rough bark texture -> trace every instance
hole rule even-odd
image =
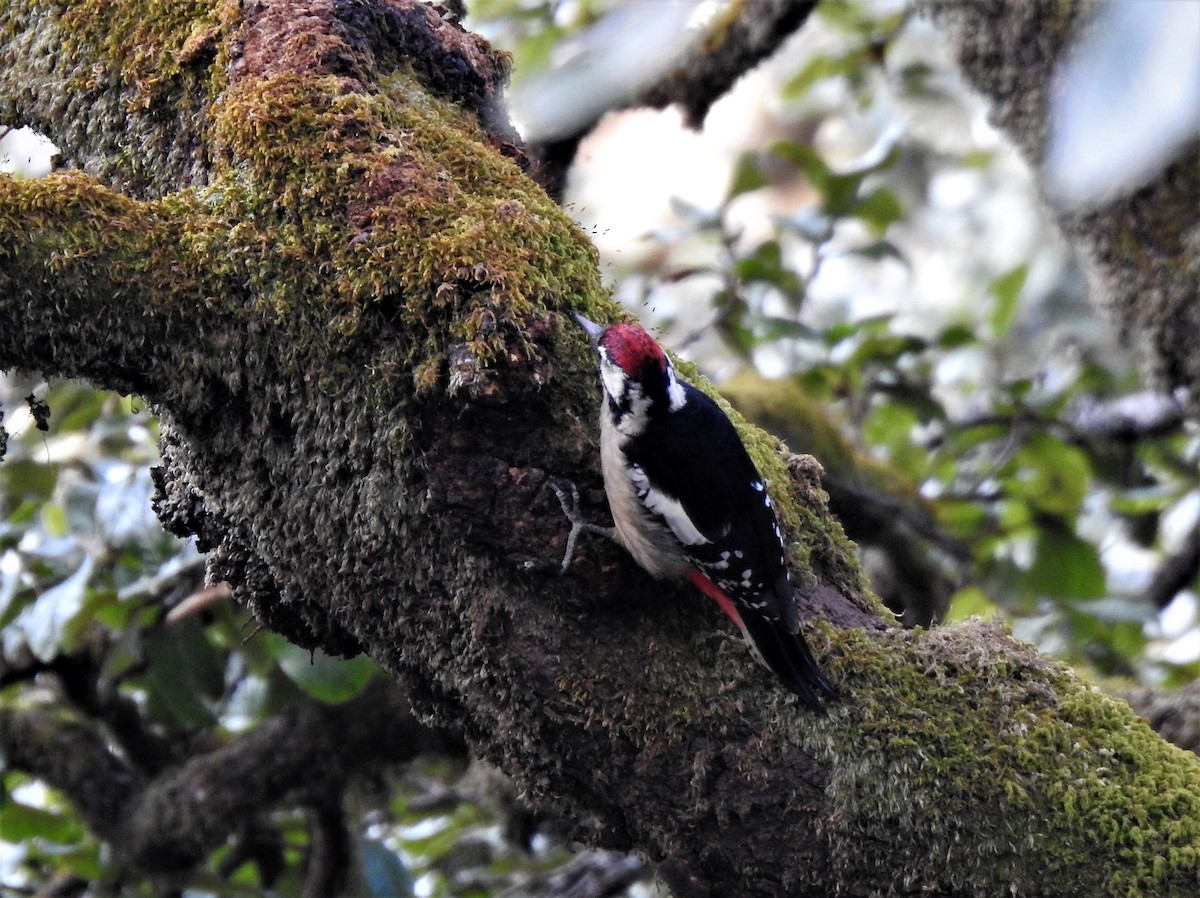
[[[425,7],[404,0],[169,4],[104,3],[106,17],[139,25],[101,35],[80,28],[41,81],[39,48],[68,34],[62,4],[25,0],[0,8],[0,119],[33,119],[91,172],[0,185],[0,365],[86,379],[149,398],[165,420],[158,512],[169,527],[211,546],[211,572],[272,627],[300,644],[369,652],[405,684],[420,713],[464,731],[477,752],[512,775],[532,803],[564,813],[593,841],[671,859],[672,880],[723,895],[1195,895],[1200,887],[1200,761],[1156,737],[1130,710],[988,625],[976,622],[929,633],[897,630],[878,619],[849,545],[827,512],[812,459],[788,457],[762,432],[745,431],[751,453],[770,482],[808,609],[813,648],[843,694],[824,717],[803,713],[719,626],[717,614],[680,589],[651,582],[613,547],[590,542],[567,578],[552,577],[567,528],[544,485],[550,477],[576,478],[597,517],[596,386],[586,341],[564,319],[569,308],[603,321],[618,313],[603,295],[587,238],[513,165],[493,97],[504,61]],[[131,95],[143,106],[138,153],[112,152]],[[177,111],[196,129],[180,151]],[[103,64],[107,77],[93,86],[87,75]]]
[[[1200,141],[1193,141],[1152,182],[1087,213],[1057,212],[1058,223],[1090,260],[1096,299],[1105,305],[1128,337],[1144,349],[1149,371],[1165,388],[1188,387],[1191,416],[1200,415],[1200,355],[1195,350],[1196,334],[1200,333],[1200,181]],[[1042,158],[1048,131],[1048,103],[1056,69],[1068,47],[1086,25],[1097,5],[1081,1],[1016,3],[992,0],[967,4],[957,0],[919,0],[915,5],[949,33],[965,77],[992,102],[992,121],[1014,141],[1035,168]]]

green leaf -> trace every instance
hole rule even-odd
[[[939,334],[936,341],[939,347],[945,349],[954,349],[977,342],[977,338],[971,329],[963,325],[956,324],[948,327]]]
[[[889,241],[880,239],[866,245],[854,248],[847,252],[852,255],[875,261],[879,261],[888,258],[892,258],[910,267],[908,260],[901,250],[894,244]]]
[[[802,283],[798,275],[783,262],[781,246],[778,241],[768,240],[761,244],[749,255],[734,263],[733,271],[743,282],[763,282],[777,287],[787,295],[798,293],[802,288]]]
[[[1028,273],[1028,264],[1022,264],[997,277],[990,282],[987,289],[994,301],[989,323],[993,335],[997,338],[1004,338],[1008,334],[1017,312],[1019,298],[1025,284]]]
[[[863,423],[862,428],[863,437],[869,444],[888,447],[895,452],[911,445],[911,433],[918,424],[918,417],[912,408],[898,403],[888,402],[879,402],[873,407]]]
[[[939,499],[934,504],[935,513],[939,522],[952,535],[962,537],[975,535],[981,530],[987,519],[986,511],[977,503],[958,499]]]
[[[948,611],[941,622],[946,623],[960,621],[969,617],[981,616],[991,618],[1000,616],[1000,611],[983,590],[975,586],[969,586],[956,591],[951,598]]]
[[[56,422],[57,432],[68,433],[86,430],[104,411],[104,404],[110,394],[100,391],[85,389],[71,396],[69,404],[61,405],[57,408]]]
[[[762,339],[766,342],[782,339],[796,339],[815,340],[819,335],[809,326],[801,322],[790,319],[771,316],[762,316],[758,322],[762,330]]]
[[[67,535],[69,528],[66,510],[63,505],[53,502],[47,502],[41,506],[41,516],[42,524],[47,534],[52,537],[61,537]]]
[[[822,198],[821,208],[826,214],[837,217],[844,216],[850,212],[862,182],[871,170],[842,174],[834,173],[817,152],[809,146],[789,141],[781,141],[772,146],[771,152],[787,161],[793,162],[801,171],[810,184]]]
[[[49,499],[57,482],[58,469],[55,465],[42,464],[26,459],[7,460],[0,468],[0,485],[9,500],[35,500],[39,502]]]
[[[35,602],[25,607],[14,620],[12,626],[23,633],[30,650],[38,659],[48,662],[60,653],[71,622],[83,609],[86,587],[94,566],[94,559],[90,556],[85,558],[76,571],[69,577],[42,593]]]
[[[519,40],[514,50],[514,57],[519,63],[513,67],[515,84],[547,68],[550,62],[554,48],[558,45],[566,32],[563,28],[547,27]]]
[[[802,97],[817,83],[828,78],[850,74],[863,64],[861,55],[858,51],[837,56],[819,55],[813,58],[783,85],[781,93],[785,99],[797,99]]]
[[[1143,515],[1164,511],[1181,499],[1186,490],[1183,484],[1175,483],[1160,483],[1150,486],[1127,489],[1113,496],[1110,502],[1111,509],[1118,513],[1128,515]]]
[[[279,666],[289,679],[314,698],[327,703],[341,703],[354,697],[365,687],[377,671],[377,667],[369,657],[362,655],[349,659],[335,658],[319,650],[311,651],[294,646],[280,639],[277,654]]]
[[[117,604],[116,592],[111,589],[89,589],[85,590],[83,602],[78,612],[66,621],[63,629],[62,642],[64,650],[70,652],[75,650],[80,637],[102,609]]]
[[[1012,462],[1007,468],[1011,473],[1004,478],[1005,489],[1012,495],[1023,497],[1031,506],[1047,513],[1064,517],[1073,516],[1078,510],[1092,480],[1091,467],[1086,455],[1080,450],[1044,433],[1037,433],[1015,453]]]
[[[96,881],[106,874],[106,866],[100,855],[100,846],[90,839],[63,851],[56,851],[53,855],[53,861],[55,865],[64,871],[73,874],[80,879],[87,881]]]
[[[1024,578],[1026,590],[1036,595],[1076,599],[1098,597],[1105,593],[1105,573],[1096,547],[1063,528],[1050,525],[1038,531],[1034,562]]]
[[[151,633],[149,649],[151,661],[146,678],[148,697],[156,714],[181,729],[208,727],[217,722],[212,705],[224,692],[224,672],[222,659],[209,640],[202,625],[194,618],[189,617],[174,623],[159,626]]]
[[[1072,641],[1086,661],[1105,675],[1118,675],[1128,670],[1128,660],[1140,656],[1145,649],[1144,621],[1124,619],[1114,608],[1113,600],[1100,599],[1095,601],[1068,602],[1066,618],[1070,626]],[[1093,606],[1099,606],[1100,614],[1087,613]]]
[[[966,152],[959,157],[959,164],[966,168],[985,169],[989,167],[992,163],[994,155],[991,151],[979,149],[975,149]]]
[[[842,371],[835,366],[827,364],[821,364],[805,370],[796,376],[796,381],[812,399],[831,401],[834,397],[843,381]]]
[[[60,844],[73,844],[84,838],[84,828],[76,817],[45,808],[35,807],[9,798],[0,804],[0,842],[19,843],[32,839],[41,839]]]
[[[881,187],[855,202],[849,214],[864,221],[870,228],[874,236],[879,237],[887,230],[890,225],[904,217],[904,209],[895,193],[886,187]]]
[[[730,200],[745,193],[751,192],[766,186],[770,183],[769,179],[764,175],[758,162],[756,154],[748,152],[740,155],[735,163],[730,185],[726,193],[726,200]]]

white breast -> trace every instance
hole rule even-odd
[[[690,565],[683,552],[679,541],[670,529],[652,515],[638,498],[636,486],[627,473],[627,463],[620,447],[624,437],[615,429],[609,408],[604,404],[601,409],[601,459],[606,491],[618,538],[641,567],[657,578],[663,579],[684,577]]]

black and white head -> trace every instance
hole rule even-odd
[[[609,405],[618,429],[630,435],[641,432],[650,418],[678,411],[686,404],[687,398],[683,384],[677,379],[671,362],[657,342],[640,326],[629,323],[619,323],[606,328],[576,314],[575,318],[588,334],[599,358],[599,371]]]

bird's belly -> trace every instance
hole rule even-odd
[[[660,579],[682,579],[691,566],[679,542],[669,528],[648,511],[638,498],[634,486],[625,472],[625,459],[619,447],[619,439],[602,439],[601,459],[606,491],[618,538],[639,565],[653,576]],[[606,415],[602,414],[602,427],[611,426]]]

